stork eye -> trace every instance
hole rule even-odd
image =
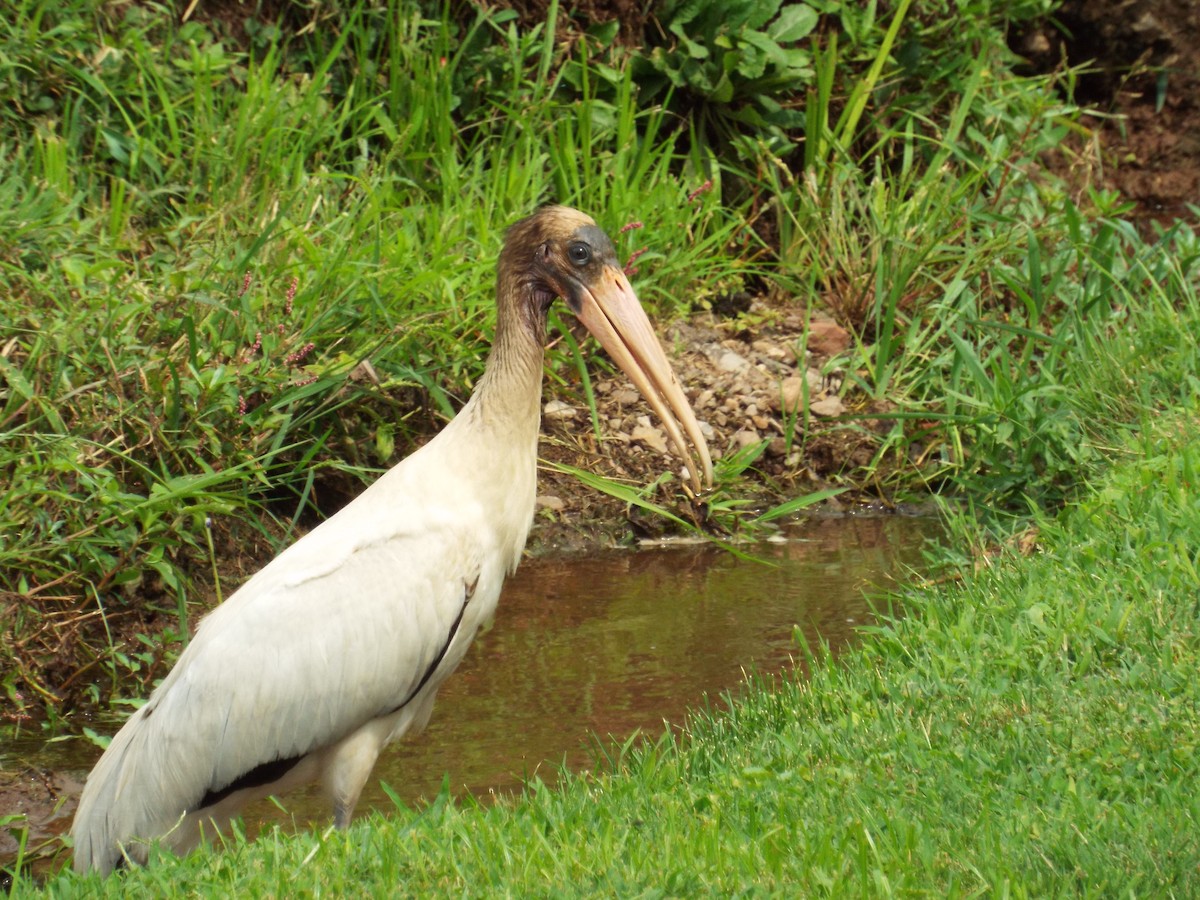
[[[580,241],[574,241],[568,247],[568,255],[572,263],[578,266],[585,266],[591,261],[592,255],[592,251],[588,244]]]

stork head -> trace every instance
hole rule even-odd
[[[512,295],[520,309],[515,311],[536,335],[543,336],[546,312],[555,298],[561,298],[628,376],[651,405],[686,464],[695,491],[712,484],[712,466],[709,451],[694,414],[639,301],[618,260],[612,241],[589,216],[568,207],[548,206],[511,226],[500,259],[501,298]],[[502,289],[506,280],[511,292]]]

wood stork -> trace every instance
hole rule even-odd
[[[517,567],[533,517],[546,314],[552,300],[561,298],[624,370],[661,418],[697,489],[712,478],[711,460],[701,431],[606,234],[586,215],[566,207],[546,207],[509,228],[498,265],[496,334],[485,372],[465,408],[431,442],[392,468],[346,507],[287,548],[202,621],[193,639],[167,677],[115,736],[87,780],[72,828],[75,870],[107,872],[128,862],[144,862],[150,840],[183,854],[236,815],[247,802],[320,779],[331,800],[335,825],[345,827],[383,745],[427,723],[438,687],[460,662],[477,631],[492,618],[504,578]]]

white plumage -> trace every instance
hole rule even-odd
[[[518,563],[533,516],[545,313],[551,299],[562,296],[631,376],[663,417],[668,407],[681,420],[710,480],[712,468],[698,426],[604,234],[581,212],[549,206],[510,229],[498,271],[497,335],[485,374],[469,403],[433,441],[391,469],[347,506],[277,556],[202,621],[192,642],[146,704],[126,722],[89,776],[73,826],[76,870],[107,872],[127,860],[144,861],[148,841],[156,839],[177,852],[186,852],[252,800],[320,779],[331,798],[335,823],[344,828],[383,745],[426,724],[439,685],[458,665],[476,633],[494,614],[504,578]],[[698,488],[701,476],[673,420],[664,418]]]

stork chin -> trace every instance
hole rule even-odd
[[[387,743],[425,726],[439,687],[461,661],[475,635],[494,615],[504,578],[517,567],[533,519],[540,403],[547,307],[561,298],[628,376],[661,419],[697,493],[712,483],[712,462],[698,423],[606,234],[586,214],[557,206],[544,208],[509,228],[498,265],[496,335],[483,377],[465,407],[431,442],[393,467],[340,511],[287,548],[205,618],[171,672],[113,739],[87,780],[72,828],[76,870],[106,873],[129,862],[143,863],[151,842],[183,854],[238,814],[247,802],[317,780],[325,786],[336,826],[345,828],[381,750]]]

